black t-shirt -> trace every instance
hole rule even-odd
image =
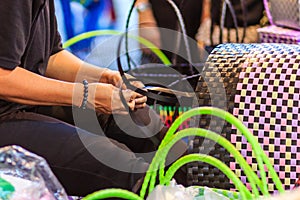
[[[53,0],[1,0],[0,9],[0,46],[0,67],[11,70],[18,66],[38,74],[44,75],[47,65],[50,56],[56,53],[62,49],[60,36],[57,30],[57,25],[54,10],[54,4]],[[0,99],[0,116],[25,106],[19,104],[8,102]]]

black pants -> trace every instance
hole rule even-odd
[[[53,171],[66,190],[69,195],[74,195],[83,196],[92,192],[105,188],[122,188],[131,190],[134,185],[144,174],[148,167],[148,163],[144,159],[150,161],[152,156],[144,153],[154,150],[158,144],[161,138],[155,135],[148,137],[147,134],[152,132],[149,130],[153,128],[154,132],[160,132],[162,125],[158,117],[151,125],[144,130],[142,126],[133,126],[128,122],[122,120],[130,116],[121,116],[121,118],[112,121],[105,133],[98,132],[96,124],[89,124],[89,118],[96,113],[87,111],[78,114],[82,117],[82,122],[80,123],[81,129],[60,120],[33,112],[23,111],[19,111],[1,118],[0,123],[0,147],[11,145],[18,145],[45,158]],[[150,119],[146,113],[149,110],[133,113],[133,115],[138,115],[136,123]],[[132,131],[135,135],[129,137],[127,133]],[[135,136],[146,134],[144,138],[138,138]],[[138,153],[138,158],[133,152]],[[81,128],[89,129],[89,132]],[[124,121],[123,125],[119,123]]]

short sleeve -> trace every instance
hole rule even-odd
[[[57,27],[57,21],[55,16],[54,19],[55,31],[54,35],[55,33],[54,37],[53,46],[52,50],[51,55],[55,54],[60,51],[63,50],[62,45],[61,35],[60,34]]]
[[[26,47],[26,42],[28,39],[30,31],[32,16],[32,1],[28,0],[1,0],[0,11],[0,22],[1,26],[0,31],[0,46],[1,44],[0,53],[0,67],[9,69],[13,69],[17,66],[21,64],[21,59]]]

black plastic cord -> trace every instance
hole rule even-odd
[[[133,2],[131,6],[126,20],[125,35],[125,54],[127,59],[128,69],[131,70],[131,66],[130,61],[131,60],[129,55],[128,42],[128,32],[130,19],[135,5],[137,1],[138,0],[133,0]],[[122,38],[121,37],[120,43],[122,42]],[[118,55],[120,55],[119,52]]]
[[[226,12],[226,8],[227,6],[225,0],[222,0],[221,2],[220,17],[220,26],[219,43],[222,44],[223,42],[223,32],[225,20],[226,16],[225,18]]]
[[[127,60],[128,67],[129,71],[131,69],[131,65],[130,61],[132,61],[129,55],[128,46],[128,30],[130,18],[132,14],[134,7],[135,4],[137,0],[134,0],[131,6],[127,17],[126,24],[125,34],[120,36],[121,37],[119,41],[117,52],[117,63],[118,69],[123,81],[127,88],[132,90],[151,99],[155,100],[154,103],[156,105],[157,101],[175,104],[178,108],[178,104],[179,100],[175,97],[165,96],[161,95],[161,91],[157,94],[149,91],[138,88],[130,83],[132,81],[138,81],[138,79],[131,79],[129,80],[126,76],[124,71],[122,67],[121,58],[121,46],[124,36],[125,36],[125,52]],[[183,77],[178,80],[175,81],[168,86],[170,86],[174,85],[178,83],[183,80],[186,80],[190,78],[194,78],[195,76],[196,75],[194,75],[187,77]],[[120,98],[126,109],[130,110],[128,106],[124,96],[121,90],[120,91]],[[182,3],[182,7],[184,5],[183,4],[184,0]],[[193,65],[190,62],[189,65]],[[199,75],[201,74],[197,75],[197,76],[201,76]]]
[[[245,0],[240,0],[241,4],[241,6],[243,14],[242,17],[243,15],[243,34],[242,38],[241,43],[243,43],[246,36],[246,32],[247,26],[248,25],[247,22],[247,9]]]
[[[222,0],[221,18],[222,21],[223,18],[223,22],[221,21],[220,22],[220,41],[222,41],[222,42],[219,43],[223,43],[223,38],[221,40],[221,35],[222,33],[222,38],[223,36],[223,32],[225,20],[226,8],[227,5],[228,7],[230,12],[233,19],[234,26],[236,31],[236,39],[237,43],[239,41],[238,26],[237,18],[233,7],[230,1],[231,0]],[[221,25],[222,23],[223,25],[223,26]]]
[[[210,34],[210,40],[211,46],[214,46],[213,36],[214,32],[214,27],[216,23],[214,19],[216,18],[212,17],[211,18]],[[210,13],[213,13],[213,6],[211,6],[210,9]]]
[[[119,42],[117,52],[117,63],[118,69],[123,81],[127,88],[136,92],[142,95],[149,97],[151,99],[155,99],[164,102],[171,103],[175,103],[178,101],[177,98],[173,97],[169,97],[156,94],[139,88],[131,84],[130,81],[136,81],[139,79],[132,79],[129,81],[126,76],[124,71],[123,70],[121,60],[121,46],[124,35],[122,35]],[[122,91],[119,95],[123,96]],[[125,103],[127,106],[127,103],[126,102],[122,102]],[[125,101],[125,98],[123,97],[124,99]]]

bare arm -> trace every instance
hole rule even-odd
[[[74,105],[80,107],[83,99],[83,84],[74,82],[79,79],[76,78],[77,74],[90,81],[88,99],[88,107],[95,109],[96,111],[109,114],[113,112],[118,112],[122,113],[125,109],[120,99],[119,92],[119,88],[115,87],[113,83],[118,83],[121,78],[118,74],[118,72],[96,67],[82,62],[82,61],[66,51],[61,51],[50,58],[46,75],[49,77],[45,77],[31,72],[20,67],[17,67],[13,70],[8,70],[0,67],[0,82],[1,86],[0,91],[0,98],[8,101],[30,105],[58,105],[69,106]],[[146,98],[138,95],[131,91],[127,90],[123,90],[123,93],[130,109],[145,107]],[[105,83],[98,83],[99,80]],[[99,78],[99,73],[103,75]]]
[[[115,82],[121,81],[121,77],[117,77],[118,80],[115,80],[114,76],[115,76],[119,73],[108,69],[95,66],[84,62],[69,52],[65,50],[63,50],[54,55],[50,57],[49,62],[47,67],[46,76],[52,78],[65,81],[72,82],[82,82],[83,79],[87,79],[91,83],[96,83],[98,82],[111,84],[115,85]]]
[[[0,67],[0,99],[12,102],[29,105],[55,105],[70,106],[74,105],[80,108],[83,98],[83,84],[79,83],[73,83],[44,77],[31,72],[19,67],[17,67],[13,70],[4,69]],[[119,94],[119,89],[110,84],[100,83],[89,84],[89,89],[88,102],[87,106],[94,109],[98,112],[103,113],[110,114],[114,112],[119,114],[126,113],[125,108],[121,102]],[[129,107],[133,110],[137,104],[143,105],[146,99],[141,98],[137,99],[133,91],[126,90],[122,90]]]
[[[13,70],[9,70],[0,68],[0,97],[5,100],[18,103],[30,105],[64,105],[68,106],[73,105],[80,106],[82,99],[78,94],[78,98],[74,98],[74,103],[73,100],[73,90],[78,88],[78,93],[83,92],[83,88],[82,84],[60,81],[44,77],[31,72],[19,67],[18,67]]]
[[[103,68],[86,63],[81,60],[69,52],[65,50],[63,50],[54,55],[50,57],[46,73],[46,76],[52,78],[66,81],[71,82],[82,82],[85,78],[90,83],[102,83],[109,84],[112,86],[106,85],[102,85],[102,87],[109,87],[108,91],[114,90],[122,86],[123,89],[127,89],[126,88],[118,71],[114,71],[106,68]],[[147,98],[139,94],[135,94],[136,101],[135,108],[144,108],[145,104]],[[131,83],[137,87],[142,88],[145,86],[141,82],[137,81]],[[111,86],[118,87],[113,89]],[[102,96],[106,93],[102,92]],[[130,74],[126,76],[131,77]]]
[[[138,0],[135,5],[138,11],[139,23],[139,35],[153,43],[156,47],[161,48],[160,34],[155,17],[154,16],[150,3],[148,0]],[[141,46],[142,47],[142,51],[147,54],[150,54],[151,52],[150,50]],[[143,8],[141,11],[139,7]],[[148,6],[143,6],[146,5]]]

